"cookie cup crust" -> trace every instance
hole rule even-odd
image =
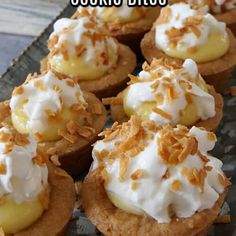
[[[200,120],[194,124],[193,125],[198,127],[202,127],[209,131],[215,131],[220,123],[223,113],[223,99],[221,95],[215,91],[214,87],[213,86],[209,86],[208,89],[209,89],[209,93],[214,97],[215,101],[215,107],[216,115],[213,117],[206,120]],[[118,123],[122,123],[127,121],[130,119],[129,118],[124,111],[123,106],[124,105],[111,105],[111,113],[112,119],[115,123],[116,120]],[[122,96],[122,93],[121,93],[117,96],[120,97]]]
[[[207,83],[213,85],[217,92],[223,92],[225,86],[228,81],[233,70],[236,64],[236,39],[230,29],[227,29],[230,41],[230,47],[226,54],[219,58],[215,60],[204,63],[197,63],[199,72],[203,77]],[[155,40],[155,30],[153,29],[146,34],[141,42],[141,47],[142,53],[145,58],[148,62],[151,62],[153,58],[167,58],[174,61],[178,62],[182,64],[183,60],[178,58],[174,58],[167,55],[161,50],[156,47]]]
[[[126,87],[126,84],[128,80],[128,74],[132,73],[136,66],[136,56],[130,48],[125,45],[118,43],[118,60],[116,65],[108,71],[108,73],[102,77],[98,79],[90,80],[77,80],[77,81],[80,86],[82,90],[90,92],[95,94],[99,98],[103,98],[111,96],[114,96]],[[50,68],[47,57],[41,61],[41,72],[46,71]],[[69,76],[53,71],[57,74],[67,79]],[[76,80],[76,77],[70,79]]]
[[[213,15],[215,16],[217,20],[225,22],[227,24],[228,28],[230,28],[234,35],[236,35],[236,8],[230,11],[228,11],[224,13]]]
[[[45,153],[52,148],[56,149],[55,153],[50,155],[57,155],[60,163],[60,167],[68,172],[70,175],[75,176],[79,175],[82,172],[88,169],[92,161],[91,153],[92,149],[92,145],[97,139],[97,135],[101,132],[105,125],[107,119],[106,112],[105,108],[101,102],[94,94],[87,92],[83,92],[84,97],[88,105],[88,112],[90,112],[92,116],[92,123],[91,127],[95,131],[93,135],[86,139],[80,136],[77,137],[77,142],[72,143],[63,138],[57,141],[49,142],[41,142],[38,144]],[[0,105],[0,122],[6,120],[10,120],[10,111],[8,102],[2,102]],[[101,110],[101,114],[93,114],[92,112],[95,104],[97,104]]]
[[[174,218],[169,224],[160,224],[150,217],[146,215],[136,215],[129,213],[127,213],[115,207],[108,198],[99,174],[97,170],[89,173],[84,181],[81,194],[83,207],[86,215],[92,222],[103,234],[111,236],[121,236],[134,235],[141,236],[146,235],[171,236],[175,235],[188,236],[190,235],[195,236],[205,235],[217,216],[221,209],[226,193],[221,194],[218,200],[212,208],[195,214],[191,217],[187,218]]]
[[[74,206],[75,200],[75,193],[74,184],[72,178],[63,170],[56,167],[53,164],[49,163],[47,164],[49,172],[48,178],[50,187],[50,196],[49,207],[35,223],[26,229],[13,235],[18,236],[41,236],[48,235],[52,236],[57,235],[64,235],[69,221],[71,217]]]

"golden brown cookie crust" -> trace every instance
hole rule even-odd
[[[48,235],[52,236],[57,235],[64,235],[66,229],[71,217],[74,206],[75,200],[75,193],[74,184],[72,178],[64,171],[60,169],[49,163],[48,163],[50,191],[50,198],[49,207],[38,220],[37,222],[32,225],[28,228],[20,232],[15,234],[15,236],[43,236]]]
[[[175,235],[188,236],[190,235],[195,236],[203,236],[212,224],[220,211],[222,204],[223,204],[226,193],[221,194],[218,200],[212,208],[208,210],[205,210],[199,213],[195,213],[191,218],[181,218],[172,220],[170,224],[159,224],[153,219],[145,215],[135,215],[127,213],[115,207],[108,198],[103,186],[103,183],[97,171],[93,171],[87,175],[83,184],[81,193],[83,206],[86,215],[99,230],[106,235],[118,236],[131,236],[135,235],[140,236],[151,236],[155,235],[162,236],[171,236]]]
[[[102,98],[112,96],[114,96],[123,89],[124,89],[128,80],[128,76],[127,75],[133,72],[133,71],[136,66],[136,57],[135,55],[130,48],[122,44],[117,44],[119,45],[118,50],[118,61],[116,65],[108,72],[108,74],[99,79],[83,81],[78,81],[79,84],[82,90],[90,92],[95,94],[98,98]],[[42,72],[49,69],[50,67],[48,63],[47,57],[41,61],[41,70]],[[69,76],[63,75],[60,76],[67,77]]]
[[[209,93],[214,97],[215,101],[215,108],[216,114],[213,118],[209,118],[209,119],[203,121],[199,121],[195,124],[194,125],[198,127],[204,127],[206,130],[211,131],[215,131],[217,128],[221,120],[223,112],[223,99],[221,95],[215,91],[215,89],[211,86],[209,86],[208,89],[209,89]],[[129,120],[129,118],[124,111],[123,106],[124,105],[111,105],[111,113],[113,121],[117,121],[117,122],[121,123],[125,122]],[[120,94],[117,96],[121,96],[121,92]]]
[[[213,61],[208,62],[204,63],[198,63],[199,72],[207,82],[215,87],[216,91],[222,92],[222,88],[229,77],[229,76],[236,64],[236,39],[230,29],[226,29],[229,35],[230,43],[230,47],[226,54],[220,58]],[[146,34],[141,42],[141,49],[144,56],[147,61],[151,62],[153,58],[167,58],[173,60],[182,64],[183,60],[176,58],[171,57],[167,55],[156,47],[155,42],[155,32],[152,28],[152,30]]]
[[[225,12],[226,13],[217,14],[213,16],[215,16],[217,20],[225,22],[227,25],[231,30],[234,34],[235,36],[236,34],[236,9],[233,9],[233,10]]]
[[[72,143],[63,138],[61,140],[53,142],[43,142],[38,144],[46,153],[54,148],[56,152],[52,154],[50,153],[48,154],[58,156],[61,165],[60,167],[67,171],[70,174],[74,176],[79,174],[83,171],[89,168],[92,160],[91,156],[91,152],[92,148],[91,146],[97,139],[97,135],[101,132],[105,125],[107,119],[106,116],[106,112],[105,108],[101,102],[93,93],[83,92],[84,97],[87,103],[88,103],[88,107],[87,111],[92,114],[92,123],[91,128],[93,128],[95,132],[87,139],[80,136],[79,135],[76,143]],[[4,118],[10,117],[10,111],[8,103],[0,103],[0,113],[6,114]],[[100,114],[93,113],[94,106],[98,106],[97,108]],[[8,111],[8,114],[5,112]]]

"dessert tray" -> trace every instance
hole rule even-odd
[[[223,236],[221,235],[230,236],[236,236],[236,96],[224,95],[224,115],[220,126],[217,131],[218,142],[212,154],[222,159],[224,163],[224,170],[227,176],[231,178],[232,185],[229,191],[227,199],[223,206],[221,214],[223,215],[227,214],[231,214],[231,223],[227,224],[215,224],[209,232],[209,236]],[[2,101],[10,98],[11,93],[14,87],[23,83],[28,74],[39,70],[40,66],[39,62],[48,54],[47,45],[47,39],[52,30],[53,22],[52,22],[39,37],[35,39],[31,45],[16,59],[14,61],[12,65],[3,75],[0,79],[0,101]],[[101,235],[87,218],[76,207],[74,210],[73,216],[70,222],[67,234],[68,236],[83,235]],[[71,16],[76,9],[68,5],[61,13],[58,18]],[[236,70],[232,75],[231,85],[229,86],[236,85]],[[108,120],[107,126],[111,126],[111,120]],[[84,177],[82,176],[77,180],[80,180]],[[139,67],[135,68],[138,72]]]

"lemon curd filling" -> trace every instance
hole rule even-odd
[[[69,121],[74,120],[78,120],[79,114],[78,112],[74,111],[71,109],[63,107],[63,109],[54,115],[48,117],[48,123],[47,127],[44,131],[40,133],[40,140],[43,141],[55,141],[60,139],[62,137],[58,134],[58,130],[63,131],[61,132],[66,131],[66,125]],[[34,135],[37,134],[37,131],[29,127],[29,120],[27,116],[24,111],[23,106],[19,106],[18,108],[14,109],[14,111],[12,111],[12,121],[14,126],[17,131],[23,134],[30,134]]]
[[[89,63],[86,63],[84,58],[82,57],[74,56],[70,56],[66,61],[64,58],[62,54],[56,54],[58,55],[49,56],[49,63],[52,69],[62,74],[75,78],[75,80],[94,80],[100,78],[106,74],[107,72],[107,68],[101,67],[91,67]],[[109,60],[114,61],[116,61],[116,57],[114,53],[110,53],[109,56]]]
[[[19,204],[14,201],[9,199],[5,200],[3,204],[0,204],[0,225],[4,232],[4,233],[9,234],[13,234],[19,232],[24,229],[30,226],[40,218],[40,217],[43,213],[45,209],[39,198],[37,198],[37,199],[29,201],[25,201],[25,202]]]
[[[129,8],[129,7],[124,5],[124,6],[119,7],[115,7],[103,8],[102,9],[98,14],[98,17],[103,20],[101,21],[108,22],[120,23],[122,24],[136,21],[142,18],[145,14],[146,8],[142,7],[137,7]],[[123,11],[123,15],[122,13]]]
[[[167,55],[176,58],[185,59],[190,58],[197,62],[198,63],[202,63],[211,61],[217,59],[226,54],[230,46],[230,41],[228,35],[228,34],[217,33],[213,33],[209,35],[207,42],[203,45],[196,47],[197,48],[188,49],[185,51],[178,50],[178,47],[169,47],[163,50]]]

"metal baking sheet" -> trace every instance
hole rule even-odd
[[[224,114],[223,119],[217,131],[218,142],[212,154],[224,161],[224,171],[226,172],[227,176],[231,178],[232,185],[229,192],[226,202],[223,207],[222,214],[230,213],[233,221],[229,224],[225,224],[213,225],[209,232],[209,236],[236,236],[236,97],[224,96]],[[16,59],[14,61],[12,65],[0,79],[0,102],[10,98],[13,88],[23,83],[28,74],[34,72],[39,72],[40,65],[39,61],[48,54],[47,45],[47,40],[52,30],[53,21],[38,38],[34,40],[32,44]],[[79,210],[75,209],[73,215],[72,219],[70,222],[67,234],[68,236],[85,235],[101,235],[87,218]],[[58,18],[71,16],[76,9],[68,5],[58,17]],[[236,85],[236,71],[232,76],[231,85]],[[111,125],[111,119],[107,125]]]

